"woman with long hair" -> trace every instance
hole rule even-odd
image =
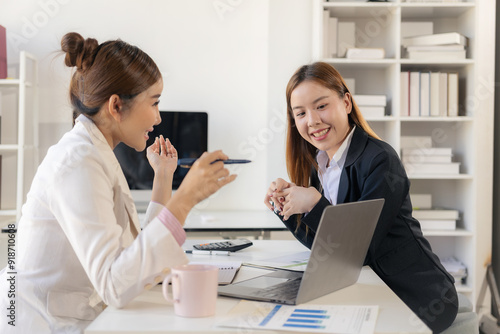
[[[342,77],[334,67],[321,61],[300,67],[290,79],[286,90],[287,112],[287,124],[286,163],[290,182],[280,178],[272,182],[265,196],[265,203],[269,209],[276,211],[287,227],[302,244],[311,248],[320,219],[325,207],[329,205],[380,198],[384,198],[385,202],[364,263],[370,267],[434,332],[438,333],[449,327],[456,317],[458,306],[458,299],[453,277],[447,273],[422,233],[419,222],[412,216],[412,207],[409,194],[410,183],[398,155],[391,146],[380,139],[369,126],[363,117]]]

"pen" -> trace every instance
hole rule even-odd
[[[222,251],[204,250],[186,250],[185,252],[186,254],[201,255],[223,255],[228,256],[230,255],[230,251]]]
[[[194,163],[197,159],[198,158],[182,158],[178,160],[178,165],[183,168],[190,168]],[[224,164],[244,164],[252,162],[250,161],[252,160],[240,159],[231,159],[223,160],[219,159],[212,162],[213,163],[220,161],[223,161]]]

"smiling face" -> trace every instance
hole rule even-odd
[[[159,81],[135,97],[130,107],[124,112],[120,122],[118,139],[115,145],[119,142],[122,142],[138,151],[142,151],[146,148],[146,143],[149,137],[149,132],[153,131],[153,126],[158,125],[161,121],[158,106],[159,102],[159,98],[163,89],[163,83],[161,79]]]
[[[351,128],[349,124],[348,115],[351,111],[352,106],[349,92],[340,98],[338,93],[325,87],[314,81],[306,80],[298,85],[291,94],[290,99],[290,103],[296,127],[301,136],[315,147],[320,150],[326,151],[331,160],[334,155],[348,134]]]

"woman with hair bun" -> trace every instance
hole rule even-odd
[[[108,41],[100,44],[94,39],[85,39],[77,33],[68,33],[63,38],[61,44],[67,66],[76,68],[70,83],[70,98],[74,116],[74,126],[58,143],[51,147],[36,173],[18,224],[15,287],[15,296],[8,296],[10,282],[7,267],[0,272],[0,306],[4,311],[15,305],[14,319],[0,322],[0,333],[82,333],[85,327],[108,305],[122,307],[145,290],[160,282],[173,266],[185,264],[188,260],[181,247],[186,237],[183,227],[187,214],[195,205],[235,179],[220,161],[228,158],[222,151],[205,153],[196,161],[176,192],[172,196],[172,178],[177,165],[177,152],[168,140],[160,136],[147,150],[147,157],[154,171],[152,196],[141,231],[135,207],[125,178],[112,150],[120,141],[139,151],[144,151],[149,132],[161,122],[158,105],[163,86],[161,74],[153,60],[138,48],[119,40]]]

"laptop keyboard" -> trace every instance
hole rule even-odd
[[[301,278],[297,278],[278,284],[274,285],[256,292],[257,296],[273,298],[271,297],[280,297],[280,299],[292,299],[297,297],[298,291],[300,286]]]

